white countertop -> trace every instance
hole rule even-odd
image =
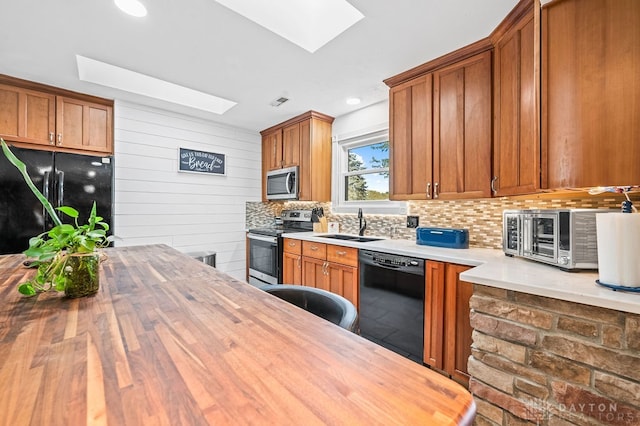
[[[508,257],[500,250],[479,248],[459,249],[450,249],[420,245],[410,240],[397,240],[383,239],[378,241],[362,242],[324,238],[320,236],[327,234],[303,233],[288,233],[283,237],[317,242],[410,256],[426,259],[467,265],[475,267],[461,274],[461,279],[468,282],[579,303],[633,313],[640,314],[640,293],[617,291],[602,287],[595,283],[599,273],[592,271],[566,272],[556,267],[523,259]],[[374,234],[367,237],[376,237]]]

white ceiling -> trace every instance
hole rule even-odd
[[[146,18],[134,18],[124,14],[109,0],[0,0],[0,73],[107,98],[125,100],[188,114],[247,129],[259,131],[311,109],[336,117],[387,98],[388,91],[382,80],[487,36],[516,4],[517,0],[349,0],[366,17],[312,54],[212,0],[141,0],[149,10]],[[84,56],[231,100],[239,103],[222,116],[78,80],[76,54]],[[291,100],[276,109],[269,104],[281,95]],[[345,98],[359,96],[363,102],[357,106],[346,105]]]

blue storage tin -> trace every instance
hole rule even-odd
[[[469,238],[467,229],[442,228],[428,227],[418,227],[416,230],[416,243],[419,245],[424,245],[457,249],[467,249],[469,246]]]

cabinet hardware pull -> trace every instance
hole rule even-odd
[[[431,199],[431,182],[428,182],[426,188],[426,194],[427,198]]]
[[[300,269],[301,267],[301,256],[298,256],[297,259],[297,268]]]
[[[296,243],[291,241],[287,244],[291,247],[293,247],[297,244]]]
[[[57,137],[57,141],[59,146],[62,145],[62,134],[60,133],[58,133]]]
[[[438,192],[439,184],[437,181],[434,185],[434,197],[432,198],[437,199],[438,197]]]
[[[494,195],[497,194],[497,191],[495,187],[495,183],[498,179],[498,177],[496,176],[494,176],[491,181],[490,188],[491,186],[491,190]]]
[[[347,252],[345,251],[337,251],[336,254],[340,256],[343,256],[347,254]]]
[[[54,145],[54,132],[49,132],[49,143],[52,145]]]
[[[309,248],[313,251],[317,251],[318,249],[318,247],[316,246],[312,246]]]

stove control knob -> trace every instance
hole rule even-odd
[[[558,263],[561,265],[568,265],[569,263],[569,258],[566,256],[560,256],[558,259]]]

